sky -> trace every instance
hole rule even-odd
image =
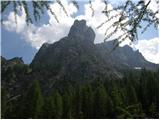
[[[1,55],[8,59],[15,57],[22,57],[25,63],[29,64],[34,57],[36,53],[43,43],[47,42],[52,43],[59,40],[64,37],[68,34],[69,30],[75,19],[81,20],[82,19],[86,19],[87,25],[92,27],[96,34],[95,43],[102,43],[105,37],[104,34],[107,26],[108,26],[114,22],[114,20],[106,24],[102,27],[100,29],[96,29],[96,27],[106,20],[106,16],[100,12],[105,9],[105,4],[100,0],[92,1],[92,6],[95,12],[93,17],[92,15],[92,11],[89,4],[83,1],[79,1],[79,10],[71,3],[64,0],[62,2],[66,10],[68,15],[66,15],[59,4],[55,3],[51,4],[50,6],[57,16],[59,23],[58,23],[53,15],[47,10],[39,22],[27,26],[25,22],[25,13],[23,8],[17,16],[17,25],[15,22],[15,17],[13,12],[9,11],[5,16],[6,18],[1,26]],[[139,40],[130,46],[135,50],[135,49],[140,51],[146,60],[155,63],[159,63],[159,50],[158,31],[152,26],[143,34],[139,34]],[[120,4],[123,0],[110,0],[111,5],[110,3],[107,7],[111,9],[114,5]],[[152,4],[150,4],[149,8],[154,11],[156,8],[156,6],[152,0]],[[126,44],[130,45],[129,44],[129,39],[120,45],[122,46]],[[115,15],[119,11],[114,11],[110,15]],[[117,36],[115,35],[108,40],[113,40]],[[123,34],[120,30],[117,35],[119,34]]]

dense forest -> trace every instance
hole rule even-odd
[[[59,84],[61,84],[61,87],[54,88],[53,92],[49,94],[44,94],[43,90],[40,85],[39,80],[31,80],[32,82],[23,91],[22,95],[8,98],[9,90],[9,84],[8,88],[2,86],[2,118],[159,118],[159,87],[158,72],[149,71],[144,69],[141,70],[124,71],[125,77],[116,80],[108,79],[99,79],[81,84],[77,84],[67,81],[59,81]],[[29,73],[30,69],[26,66],[16,67],[16,66],[11,69],[7,69],[10,71],[2,71],[2,79],[5,74],[5,80],[9,80],[10,83],[17,80],[20,75],[22,79],[22,76]],[[20,80],[23,81],[23,79]]]

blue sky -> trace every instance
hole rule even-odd
[[[37,51],[37,50],[29,45],[29,43],[28,43],[22,39],[20,35],[19,35],[14,32],[9,32],[3,28],[2,27],[1,33],[2,31],[1,35],[2,33],[1,49],[2,55],[3,56],[8,59],[15,57],[23,57],[24,62],[26,63],[30,63],[30,62],[34,56]]]
[[[14,57],[22,57],[24,62],[28,64],[29,63],[31,62],[35,55],[38,51],[39,50],[33,47],[26,41],[24,39],[20,34],[18,34],[14,31],[9,31],[4,28],[6,27],[1,26],[1,52],[2,56],[6,58],[6,59],[10,59]],[[47,15],[45,13],[38,22],[34,22],[35,25],[39,26],[43,24],[48,23],[48,19],[49,19]],[[79,14],[83,14],[84,10],[83,12],[83,2],[79,2],[80,8],[80,10],[76,13]],[[5,14],[9,14],[9,13],[12,8],[8,7],[10,8],[5,12]]]
[[[32,38],[30,41],[27,40],[25,35],[27,32],[25,33],[25,28],[22,32],[18,32],[15,30],[9,30],[10,28],[8,28],[7,30],[5,26],[1,26],[1,52],[2,56],[3,56],[8,59],[15,57],[23,57],[24,62],[26,63],[30,63],[38,50],[36,47],[37,44],[33,43],[32,42],[31,40],[34,40],[35,35],[34,37],[34,34]],[[139,40],[149,40],[154,38],[158,38],[158,30],[156,30],[152,25],[143,35],[139,34]],[[35,31],[40,30],[44,31],[46,28],[47,25],[48,27],[49,20],[53,20],[46,15],[44,15],[41,20],[37,23],[36,22],[34,27],[33,27]],[[70,14],[73,16],[79,16],[85,14],[85,8],[87,11],[87,8],[84,7],[84,2],[79,2],[80,8],[80,10],[76,12],[74,11]],[[70,26],[71,26],[72,22],[70,23],[65,25],[68,26],[63,28],[63,25],[57,27],[62,29],[59,30],[64,32],[56,35],[60,37],[56,37],[57,40],[65,36],[62,35],[66,35],[68,31]],[[48,36],[48,37],[53,33],[49,31]],[[43,35],[42,38],[44,37],[45,40],[46,36]],[[57,26],[54,23],[53,27]],[[70,18],[68,20],[75,20]],[[41,44],[38,44],[39,48]],[[48,41],[50,42],[51,40],[49,39]],[[36,27],[39,26],[40,26],[40,28]],[[35,39],[37,39],[39,38],[35,38]],[[60,30],[63,29],[65,30]],[[41,33],[40,36],[42,33],[41,31]],[[37,35],[39,35],[38,33]],[[145,44],[144,42],[143,44]],[[51,22],[52,24],[52,21]],[[42,26],[44,27],[41,27]],[[50,30],[50,27],[49,28]],[[48,30],[47,31],[48,33]],[[28,36],[27,37],[28,39]]]

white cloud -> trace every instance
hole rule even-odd
[[[21,14],[15,16],[14,12],[11,12],[8,17],[8,20],[3,22],[5,26],[5,28],[9,31],[17,31],[15,32],[19,33],[26,29],[26,24],[25,20],[26,16],[23,7],[21,13]],[[15,17],[16,19],[17,21],[15,21]],[[17,22],[17,24],[15,23]]]
[[[104,34],[107,27],[113,23],[116,19],[114,19],[111,21],[107,23],[102,27],[100,29],[96,29],[96,27],[106,20],[106,16],[102,13],[103,9],[104,11],[105,5],[101,0],[96,0],[93,2],[92,3],[93,8],[95,12],[93,18],[92,15],[92,11],[90,8],[90,4],[88,3],[85,4],[85,11],[84,15],[80,15],[75,18],[71,16],[77,12],[77,8],[71,3],[66,2],[68,1],[63,0],[62,3],[64,6],[66,10],[68,15],[67,16],[63,9],[58,3],[54,3],[50,5],[50,6],[52,10],[56,15],[59,21],[59,23],[58,24],[55,18],[49,11],[47,12],[49,17],[49,24],[45,24],[39,27],[33,25],[26,26],[25,21],[25,15],[26,17],[24,10],[21,11],[21,15],[17,15],[17,24],[16,26],[14,14],[12,11],[9,15],[7,21],[4,21],[4,24],[7,30],[8,29],[10,31],[15,31],[23,36],[27,42],[28,42],[34,47],[38,49],[39,49],[41,45],[45,42],[53,43],[56,41],[57,41],[64,36],[66,36],[68,34],[69,30],[75,19],[85,19],[87,23],[87,25],[91,26],[94,30],[96,34],[95,44],[96,43],[104,42],[103,41],[105,37]],[[111,14],[111,15],[119,13],[117,11],[113,11]],[[112,5],[110,3],[107,8],[112,9]],[[115,36],[110,39],[112,39],[116,38],[117,33]],[[113,28],[108,32],[109,34],[113,29]],[[119,31],[119,35],[120,34],[123,32]]]
[[[159,57],[160,59],[159,53],[160,55],[159,50],[159,38],[158,37],[148,40],[139,40],[137,45],[135,45],[135,48],[139,49],[139,50],[143,55],[145,58],[146,59],[151,62],[155,63],[159,63]]]
[[[98,30],[97,28],[100,24],[105,22],[108,19],[106,15],[101,12],[105,9],[105,3],[101,0],[94,0],[96,1],[92,2],[92,6],[94,10],[94,16],[92,16],[92,11],[90,7],[90,4],[85,4],[85,14],[83,15],[78,16],[77,19],[85,19],[87,23],[87,25],[92,27],[96,34],[96,37],[94,42],[96,43],[100,43],[104,41],[105,37],[111,33],[111,31],[112,33],[115,27],[111,26],[113,23],[119,19],[119,16],[114,18],[114,19],[111,20],[106,23],[101,27]],[[111,40],[116,39],[116,38],[124,33],[122,30],[118,29],[118,31],[113,36],[106,40],[109,40],[107,41]],[[109,15],[109,19],[112,16],[119,14],[120,11],[112,11]],[[108,4],[107,9],[109,10],[113,9],[112,5],[110,4]],[[110,27],[110,26],[112,27],[108,30],[107,35],[105,35],[106,29]]]
[[[157,0],[150,0],[150,3],[148,7],[148,9],[150,9],[154,12],[156,12],[159,8],[159,4],[156,3]],[[145,0],[145,4],[147,4],[149,1],[149,0]]]
[[[60,23],[57,23],[57,22],[52,14],[48,11],[49,19],[49,24],[43,24],[42,26],[38,27],[32,24],[31,24],[28,26],[27,26],[25,21],[26,15],[23,9],[20,13],[20,15],[16,15],[17,19],[17,24],[15,23],[15,19],[14,12],[11,12],[9,15],[7,20],[3,22],[3,23],[5,27],[8,31],[14,31],[21,35],[27,42],[31,44],[31,46],[37,48],[35,49],[39,49],[43,43],[47,42],[49,43],[53,43],[56,41],[60,40],[62,37],[67,35],[72,24],[73,24],[74,20],[75,19],[70,16],[77,12],[76,6],[75,8],[72,3],[68,4],[67,2],[63,2],[63,4],[68,14],[68,16],[67,16],[59,5],[60,4],[55,3],[50,6],[51,8],[55,13],[58,17],[58,19]]]
[[[7,20],[4,23],[5,28],[10,31],[14,31],[21,35],[31,46],[36,48],[39,49],[43,43],[47,42],[50,43],[54,43],[54,42],[59,40],[63,37],[68,35],[69,30],[75,19],[85,19],[87,23],[87,25],[92,27],[96,34],[95,43],[102,43],[105,37],[104,35],[106,30],[112,23],[118,19],[118,18],[113,19],[105,24],[99,29],[96,29],[97,26],[106,21],[107,18],[105,14],[101,13],[105,8],[105,3],[104,5],[103,0],[96,0],[92,2],[92,6],[95,12],[94,11],[94,16],[92,16],[92,11],[90,8],[90,4],[88,3],[87,2],[84,6],[84,13],[83,15],[79,15],[74,18],[73,15],[77,12],[77,8],[71,3],[66,2],[68,1],[63,0],[62,3],[64,6],[66,10],[68,15],[64,12],[62,7],[57,3],[54,3],[50,5],[50,6],[52,10],[56,15],[59,21],[59,23],[57,23],[57,22],[53,15],[48,11],[47,12],[47,13],[49,17],[49,22],[48,24],[44,24],[40,26],[39,27],[32,24],[31,23],[28,27],[25,22],[26,15],[23,9],[22,8],[21,14],[17,15],[17,25],[15,22],[15,17],[13,12],[10,13]],[[137,47],[147,60],[154,62],[157,62],[157,59],[158,53],[154,48],[155,46],[157,50],[156,40],[146,40],[142,42],[139,42],[139,43]],[[118,32],[112,37],[109,40],[115,39],[116,37],[124,33],[120,30],[118,30]],[[121,11],[114,11],[109,15],[111,16],[119,13]],[[130,42],[129,40],[124,40],[126,41],[120,45],[122,46],[126,44],[129,44]],[[108,3],[107,9],[112,9],[112,5]],[[108,34],[113,31],[113,27],[112,26],[109,32],[108,30]],[[150,47],[149,51],[147,48],[151,43],[152,49]],[[156,53],[152,52],[155,51]],[[145,45],[147,44],[148,46]]]

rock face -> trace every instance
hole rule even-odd
[[[113,65],[117,70],[120,69],[138,69],[136,68],[140,69],[145,68],[149,70],[157,70],[158,68],[158,64],[154,64],[145,60],[145,59],[142,55],[137,49],[137,51],[133,51],[133,49],[127,45],[126,45],[122,47],[118,47],[110,53],[110,52],[114,47],[114,43],[117,41],[111,41],[107,42],[99,44],[96,45],[101,54],[102,57],[103,55],[103,59],[109,64],[113,64]]]
[[[27,88],[28,85],[30,80],[31,80],[31,78],[29,74],[31,71],[31,69],[29,69],[29,66],[25,64],[24,63],[21,57],[16,57],[8,60],[3,57],[1,57],[1,74],[2,78],[1,83],[1,88],[7,90],[8,92],[7,97],[8,95],[8,99],[9,98],[13,96],[16,96]]]
[[[88,42],[86,41],[91,42],[93,43],[95,38],[95,34],[93,30],[91,30],[93,29],[87,26],[86,25],[86,21],[84,20],[80,20],[82,21],[75,20],[74,24],[73,25],[70,30],[69,34],[68,35],[69,38],[78,38],[82,40],[84,40],[84,42]]]
[[[6,68],[16,66],[14,65],[20,64],[24,64],[24,63],[21,57],[17,57],[7,60],[3,57],[1,55],[1,63],[2,65],[0,66],[4,67],[5,65]]]
[[[1,56],[2,76],[3,80],[2,81],[2,88],[8,88],[10,95],[8,96],[13,96],[22,93],[33,80],[39,80],[42,89],[44,94],[52,93],[52,90],[57,87],[61,89],[69,83],[77,84],[78,83],[83,83],[92,81],[97,80],[104,80],[109,79],[113,80],[118,78],[122,78],[123,76],[122,70],[134,69],[135,67],[139,67],[143,68],[144,67],[153,70],[158,69],[158,65],[156,65],[146,61],[142,55],[138,51],[134,51],[128,46],[120,47],[116,48],[113,52],[109,53],[113,46],[114,41],[98,44],[94,44],[95,33],[93,31],[90,27],[86,26],[86,22],[84,20],[80,21],[76,20],[70,30],[68,35],[57,42],[53,44],[44,43],[38,52],[30,65],[30,66],[24,64],[21,58],[17,57],[9,60],[7,60]]]
[[[84,82],[82,81],[97,79],[97,77],[104,77],[108,76],[117,77],[117,76],[113,74],[118,74],[116,70],[112,70],[114,69],[108,65],[103,64],[105,63],[98,51],[96,46],[94,43],[95,34],[93,30],[90,27],[86,26],[86,22],[84,20],[80,21],[76,20],[71,28],[69,33],[68,36],[67,36],[63,38],[59,41],[53,44],[48,45],[47,43],[43,44],[39,51],[36,55],[31,64],[31,66],[34,70],[41,69],[49,69],[50,73],[54,79],[64,79],[73,81],[77,81]]]
[[[85,82],[83,81],[98,79],[103,77],[109,79],[107,78],[112,78],[123,77],[119,70],[126,69],[133,69],[136,67],[141,67],[141,68],[145,67],[149,69],[155,69],[156,65],[148,62],[144,59],[142,55],[137,51],[136,52],[132,50],[129,46],[126,46],[122,48],[118,48],[114,51],[112,53],[108,54],[110,50],[111,50],[113,46],[113,42],[108,42],[96,45],[94,44],[95,34],[93,30],[90,27],[86,26],[86,21],[82,20],[80,21],[76,20],[71,28],[69,33],[68,35],[57,42],[53,44],[46,44],[48,43],[43,44],[30,65],[34,71],[39,71],[43,74],[45,73],[48,77],[49,75],[52,80],[67,80]],[[44,78],[40,77],[42,78],[38,78],[43,80]],[[44,73],[43,71],[44,69],[45,71]],[[45,75],[41,75],[41,76],[45,76]]]

